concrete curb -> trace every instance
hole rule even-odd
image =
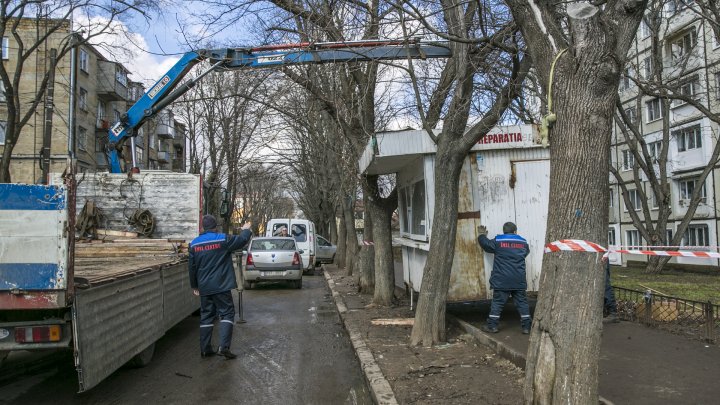
[[[460,325],[465,331],[476,339],[482,344],[491,348],[499,355],[525,371],[526,362],[526,358],[525,354],[518,351],[495,339],[469,323],[448,315],[448,319]],[[613,405],[613,403],[599,395],[599,404],[606,405]]]
[[[359,330],[349,323],[346,319],[346,315],[348,311],[347,307],[339,294],[336,290],[334,281],[323,265],[323,274],[332,293],[334,301],[336,305],[344,326],[348,333],[357,357],[360,362],[364,375],[370,389],[374,402],[380,405],[399,405],[389,383],[383,374],[372,353],[368,347]]]

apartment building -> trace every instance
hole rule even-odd
[[[50,172],[60,172],[65,169],[67,158],[71,151],[76,158],[79,172],[106,171],[108,167],[104,150],[107,143],[109,129],[144,93],[144,86],[127,78],[130,72],[121,64],[108,59],[91,45],[82,44],[75,47],[75,51],[60,58],[55,72],[53,105]],[[169,111],[162,113],[137,130],[136,143],[136,164],[142,169],[153,169],[185,171],[185,141],[184,133],[176,137],[177,128],[182,128]],[[41,104],[28,124],[23,129],[14,150],[10,168],[13,182],[28,183],[42,182],[42,171],[40,163],[40,153],[43,143],[43,126],[47,115]],[[27,105],[33,97],[38,84],[47,70],[51,49],[60,49],[63,43],[74,35],[68,21],[63,23],[63,28],[48,37],[24,66],[18,91],[21,105]],[[11,77],[15,74],[13,58],[17,58],[17,44],[11,35],[2,39],[2,60]],[[38,27],[46,21],[28,18],[22,20],[18,30],[27,43],[36,42],[43,30]],[[7,107],[0,91],[0,152],[4,146],[4,129],[7,118]],[[130,142],[126,142],[124,154],[125,164],[130,164]],[[75,80],[71,89],[71,78]],[[73,102],[74,109],[69,108]]]
[[[703,187],[702,199],[682,240],[682,246],[700,246],[715,251],[718,244],[719,220],[717,204],[720,193],[720,172],[716,167],[703,184],[699,184],[698,178],[711,159],[711,155],[720,134],[720,128],[694,107],[686,103],[675,100],[670,105],[668,113],[670,136],[667,165],[671,196],[671,212],[666,231],[668,238],[676,234],[677,226],[686,213],[691,194],[698,187]],[[696,99],[712,112],[720,112],[720,41],[715,36],[709,23],[688,7],[692,0],[668,1],[663,10],[659,33],[663,80],[679,89],[680,93]],[[647,142],[649,152],[652,157],[659,156],[664,126],[662,99],[642,94],[631,78],[649,79],[654,71],[652,49],[652,29],[643,21],[638,32],[631,55],[631,61],[620,84],[620,99],[624,110]],[[636,163],[620,128],[615,126],[610,162],[620,171],[623,181],[629,190],[630,208],[624,201],[617,179],[611,174],[610,214],[608,236],[610,245],[634,246],[648,246],[631,220],[629,209],[640,211],[641,201],[634,182],[633,167]],[[653,221],[657,219],[658,207],[646,177],[642,175],[640,180],[649,198]],[[706,259],[676,258],[671,263],[694,265],[716,265],[720,263]],[[629,261],[646,261],[646,256],[614,257],[616,264],[625,264]],[[657,172],[657,160],[651,162]]]

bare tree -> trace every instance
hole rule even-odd
[[[58,1],[28,0],[1,0],[0,5],[0,36],[10,38],[6,56],[10,62],[0,64],[0,80],[4,88],[6,118],[5,139],[0,162],[0,182],[11,182],[10,169],[11,159],[24,129],[35,115],[40,104],[44,101],[50,78],[73,48],[81,44],[97,42],[98,38],[104,35],[117,33],[117,24],[120,19],[136,15],[145,15],[145,12],[156,7],[156,1],[152,0],[133,1],[113,0],[62,0]],[[31,89],[21,88],[21,78],[31,69],[39,75],[37,85]],[[37,55],[48,60],[43,66],[34,66]],[[58,51],[55,58],[50,58],[45,45]],[[94,16],[94,18],[72,20],[73,15]],[[27,30],[26,23],[34,24],[37,29]]]
[[[711,32],[716,36],[718,6],[714,3],[698,2],[697,6],[678,9],[673,15],[667,16],[668,0],[655,0],[650,2],[643,21],[649,38],[638,39],[649,43],[646,49],[639,48],[633,59],[625,70],[623,91],[638,91],[631,103],[622,104],[619,99],[616,117],[621,134],[628,147],[617,167],[611,166],[610,170],[617,182],[632,221],[644,240],[651,246],[679,246],[704,197],[705,183],[720,155],[720,143],[715,143],[709,158],[695,178],[685,181],[685,185],[693,185],[684,189],[686,206],[674,212],[671,196],[671,180],[667,171],[673,170],[675,163],[670,156],[671,139],[675,138],[680,142],[692,137],[692,145],[679,144],[682,149],[687,147],[698,148],[703,146],[695,141],[702,131],[693,127],[691,136],[687,137],[683,132],[688,130],[670,131],[676,121],[686,121],[689,116],[699,119],[706,117],[713,122],[720,123],[720,114],[714,113],[708,104],[713,90],[708,86],[706,93],[702,93],[698,71],[705,68],[705,56],[696,44],[698,36],[702,39],[703,31],[697,32],[694,24],[688,32],[684,19],[694,14],[697,30],[707,24],[712,28]],[[645,100],[650,100],[650,106],[657,106],[662,126],[659,135],[647,136],[641,126],[646,125],[638,116]],[[682,19],[688,40],[682,53],[663,54],[663,49],[674,49],[678,42],[677,33],[667,31]],[[659,273],[671,257],[649,256],[646,267],[646,273]],[[681,105],[693,107],[694,111],[683,114],[678,120],[676,112]],[[674,234],[668,237],[667,224],[678,221]],[[620,168],[632,169],[632,176],[628,178]],[[657,111],[645,111],[654,115]],[[635,206],[639,200],[641,206]]]
[[[546,241],[573,238],[599,242],[605,240],[608,220],[608,181],[609,163],[608,155],[619,79],[647,2],[635,0],[614,0],[599,2],[598,6],[585,2],[558,3],[506,0],[523,35],[551,110],[545,118],[543,133],[549,130],[551,157],[550,197]],[[527,403],[592,403],[598,401],[597,372],[602,312],[603,276],[602,265],[595,256],[580,251],[545,255],[526,368],[525,399]]]

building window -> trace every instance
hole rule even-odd
[[[631,150],[627,149],[622,151],[623,157],[623,163],[622,167],[623,171],[628,171],[633,169],[635,165],[635,158]]]
[[[3,82],[0,78],[0,102],[6,102],[7,100],[5,92],[5,88],[4,81]]]
[[[706,225],[694,225],[690,224],[683,235],[681,246],[710,246],[709,235],[709,227]]]
[[[5,60],[9,60],[9,38],[7,37],[3,37],[2,40],[2,51],[1,49],[2,55],[2,59]]]
[[[715,76],[716,95],[716,98],[720,100],[720,72],[716,72],[714,76]]]
[[[83,111],[87,111],[88,107],[88,92],[84,88],[80,88],[79,91],[78,103],[78,107]]]
[[[674,40],[670,41],[669,49],[671,57],[673,62],[677,63],[681,62],[686,59],[692,50],[695,45],[697,41],[697,35],[694,29],[686,32],[681,36]]]
[[[425,188],[424,179],[400,189],[401,203],[401,212],[402,232],[408,236],[426,240],[426,227],[425,204]]]
[[[678,147],[678,152],[683,152],[692,149],[697,149],[702,147],[702,134],[701,129],[699,124],[694,126],[685,128],[675,131],[673,131],[673,135],[676,139]]]
[[[0,121],[0,145],[4,145],[5,143],[6,137],[6,133],[7,121]]]
[[[117,110],[113,110],[113,114],[114,122],[120,122],[121,119],[121,115],[119,111]]]
[[[136,162],[139,168],[143,169],[144,168],[143,164],[144,154],[144,150],[141,148],[140,147],[136,147]]]
[[[627,230],[626,233],[626,243],[627,247],[642,247],[641,242],[640,235],[638,230]]]
[[[649,57],[644,58],[643,62],[644,78],[644,79],[649,80],[651,80],[653,75],[653,68],[652,57],[648,56]]]
[[[616,244],[616,240],[615,229],[613,228],[609,228],[608,233],[608,245],[611,246],[615,246]]]
[[[626,90],[630,89],[635,86],[634,85],[633,79],[634,75],[633,69],[631,67],[627,67],[629,68],[626,68],[623,74],[621,85],[621,90]]]
[[[155,139],[155,134],[151,132],[149,136],[149,140],[148,145],[149,148],[153,148],[154,149],[156,144]]]
[[[639,30],[640,36],[643,39],[647,38],[651,35],[651,31],[647,23],[646,23],[644,17],[640,24]]]
[[[680,95],[688,97],[693,98],[699,93],[700,87],[699,76],[693,76],[693,77],[681,83],[676,91]],[[686,104],[687,101],[676,99],[671,102],[674,107]]]
[[[87,129],[83,127],[78,127],[77,140],[77,145],[79,150],[86,151],[87,149]]]
[[[88,53],[84,50],[81,49],[79,55],[79,64],[80,70],[86,73],[90,72],[89,71],[89,57]]]
[[[125,86],[127,86],[127,73],[123,70],[118,67],[116,71],[116,81],[120,83]]]
[[[657,160],[660,155],[662,149],[662,145],[661,141],[654,141],[656,142],[651,142],[647,144],[647,147],[648,153],[652,159],[652,163],[657,163]]]
[[[697,185],[699,179],[694,178],[692,179],[684,179],[679,181],[680,199],[685,201],[683,205],[687,204],[692,197],[692,195]],[[707,196],[706,189],[704,183],[700,192],[701,198],[701,203],[706,203]]]
[[[636,211],[640,210],[642,203],[640,198],[640,194],[637,189],[627,190],[628,194],[628,198],[630,202],[631,207]],[[626,206],[624,211],[628,213],[628,206]]]
[[[646,102],[647,118],[647,122],[650,122],[661,119],[662,109],[662,104],[659,98],[654,99]]]
[[[632,107],[625,109],[624,112],[632,126],[635,127],[637,122],[637,111],[635,107]]]
[[[673,233],[672,229],[666,229],[666,243],[669,245],[672,240],[673,234]]]
[[[609,206],[610,208],[614,207],[614,191],[611,187],[609,194]]]

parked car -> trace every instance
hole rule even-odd
[[[316,266],[322,263],[333,263],[337,247],[324,237],[320,235],[316,235],[317,240],[316,261]]]
[[[315,226],[313,222],[305,219],[282,218],[278,219],[273,219],[269,220],[266,226],[266,237],[276,237],[284,234],[292,237],[296,240],[297,247],[302,253],[300,254],[304,271],[309,272],[314,271],[314,265],[316,261],[315,254],[316,256],[317,243],[315,231]]]
[[[297,248],[296,241],[291,237],[257,237],[252,239],[245,255],[245,262],[243,267],[244,275],[243,287],[248,290],[253,288],[256,283],[264,281],[281,281],[286,280],[290,282],[298,289],[302,288],[302,280],[303,268],[301,256],[304,251]]]

